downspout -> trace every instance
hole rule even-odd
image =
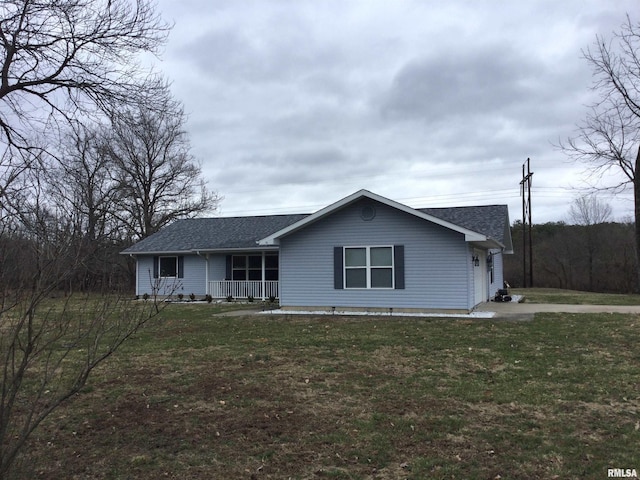
[[[135,260],[135,295],[138,296],[139,294],[138,272],[138,264],[137,259],[134,254],[129,254],[130,258],[136,259]]]

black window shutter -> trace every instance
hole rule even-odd
[[[158,278],[159,274],[159,258],[158,256],[154,256],[153,259],[153,278]]]
[[[226,265],[225,280],[232,280],[232,255],[227,255],[226,258]]]
[[[404,245],[395,245],[394,248],[394,255],[395,277],[395,289],[405,289],[405,285],[404,258]]]
[[[184,278],[184,256],[178,256],[177,259],[177,272],[178,278]]]
[[[334,289],[343,289],[343,247],[334,247]]]

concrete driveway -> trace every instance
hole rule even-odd
[[[523,320],[532,319],[534,314],[540,312],[581,313],[623,313],[640,314],[640,305],[630,306],[608,305],[584,305],[562,304],[541,304],[522,302],[524,303],[510,302],[505,303],[495,302],[488,302],[478,306],[475,311],[495,312],[495,318],[515,319],[519,319]]]

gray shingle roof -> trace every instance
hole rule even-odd
[[[247,248],[256,248],[256,242],[272,233],[304,218],[308,214],[296,214],[294,215],[284,215],[241,217],[196,218],[179,220],[135,244],[122,252],[123,254],[146,253],[175,253],[179,252]]]
[[[473,206],[441,208],[421,208],[417,210],[470,230],[481,233],[498,241],[510,249],[510,239],[506,238],[509,227],[510,229],[507,205],[488,205],[484,206]],[[505,245],[506,241],[509,245]]]
[[[125,254],[148,253],[171,253],[233,249],[249,249],[257,247],[257,241],[266,237],[305,218],[308,214],[265,216],[201,218],[179,220],[121,252]],[[512,248],[509,233],[508,209],[506,205],[439,208],[426,208],[416,209],[419,211],[492,238],[506,246],[508,250]]]

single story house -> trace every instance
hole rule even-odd
[[[503,285],[503,255],[513,253],[507,205],[415,209],[365,190],[360,190],[312,214],[205,218],[179,220],[121,252],[136,258],[136,294],[182,295],[263,299],[278,298],[282,309],[360,309],[406,311],[445,311],[468,312],[494,295]]]

